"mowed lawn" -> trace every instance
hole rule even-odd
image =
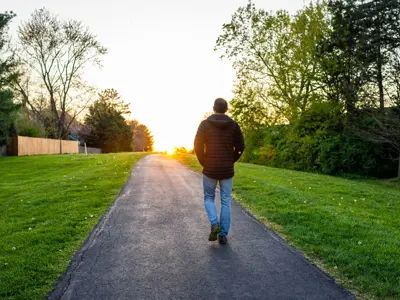
[[[364,180],[354,180],[266,167],[257,165],[238,163],[236,167],[236,176],[234,182],[234,196],[241,204],[285,238],[289,242],[308,256],[315,262],[349,288],[360,298],[393,299],[400,299],[400,186],[399,182]],[[194,155],[176,155],[175,158],[200,172],[201,168]]]
[[[68,155],[17,157],[0,157],[0,299],[43,299],[59,277],[67,268],[73,255],[78,249],[98,221],[116,197],[127,179],[136,161],[146,154],[122,153],[124,154],[90,155]]]

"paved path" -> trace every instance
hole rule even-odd
[[[138,161],[128,181],[115,203],[75,256],[68,271],[51,294],[48,299],[94,299],[98,300],[127,299],[189,299],[219,299],[269,299],[273,300],[288,299],[355,299],[352,295],[337,285],[333,280],[307,261],[302,255],[290,247],[274,234],[243,212],[238,204],[232,203],[232,226],[228,245],[222,246],[215,242],[208,242],[209,227],[203,205],[201,176],[195,173],[172,159],[159,155],[152,155]]]

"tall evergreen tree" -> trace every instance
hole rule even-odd
[[[390,66],[390,57],[393,55],[400,44],[399,30],[400,22],[400,2],[397,0],[377,0],[373,1],[362,1],[358,3],[357,8],[358,13],[356,16],[362,30],[360,38],[360,42],[363,52],[366,56],[366,60],[370,64],[370,71],[367,75],[370,81],[375,88],[373,88],[373,93],[369,92],[367,96],[376,98],[376,105],[382,110],[385,106],[385,72]]]
[[[331,30],[330,34],[325,41],[321,43],[320,51],[322,64],[324,68],[324,81],[330,100],[337,103],[343,102],[345,110],[349,113],[353,112],[359,102],[360,91],[366,82],[366,78],[371,62],[368,60],[369,56],[365,53],[362,46],[363,34],[364,29],[361,25],[360,20],[360,13],[355,0],[334,0],[329,2],[328,7],[331,17]]]
[[[325,82],[326,86],[335,87],[331,95],[338,100],[337,95],[344,101],[347,112],[352,112],[357,106],[379,106],[382,110],[385,106],[385,91],[390,87],[385,85],[385,71],[391,69],[390,62],[393,55],[397,56],[400,43],[399,29],[400,25],[400,2],[396,0],[359,1],[353,0],[332,0],[328,5],[332,18],[331,24],[332,32],[322,47],[324,67],[326,71]]]
[[[8,42],[7,35],[8,26],[15,14],[6,12],[4,13],[0,13],[0,146],[7,144],[10,126],[16,117],[16,113],[19,107],[13,101],[13,94],[11,90],[11,85],[12,83],[18,75],[15,70],[16,64],[12,56],[6,54]]]
[[[107,153],[111,152],[132,151],[132,137],[130,127],[127,123],[123,115],[129,113],[128,106],[121,99],[117,91],[113,89],[106,89],[100,93],[98,99],[89,108],[89,113],[86,117],[85,124],[91,129],[91,133],[87,138],[88,145],[101,148],[103,152]]]

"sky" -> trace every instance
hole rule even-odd
[[[45,7],[61,19],[73,19],[81,21],[86,24],[108,50],[108,54],[102,58],[102,69],[91,68],[85,72],[85,79],[99,89],[113,88],[118,91],[125,102],[129,103],[132,112],[130,117],[149,127],[155,138],[155,149],[159,151],[172,150],[176,146],[183,146],[191,150],[197,128],[205,113],[212,111],[214,98],[222,97],[229,101],[233,96],[232,92],[235,73],[229,61],[220,59],[220,53],[214,51],[215,41],[222,31],[222,25],[229,22],[236,9],[247,4],[247,0],[126,0],[1,0],[1,9],[7,11],[13,10],[17,15],[10,29],[10,35],[15,36],[19,24],[29,19],[30,15],[35,9]],[[273,11],[284,9],[294,12],[301,8],[304,0],[253,0],[257,7]]]

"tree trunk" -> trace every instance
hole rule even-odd
[[[378,52],[377,71],[377,78],[379,90],[379,99],[380,109],[383,110],[385,106],[384,105],[384,90],[383,85],[382,66],[381,51],[380,46]]]
[[[355,107],[357,96],[355,92],[352,84],[349,78],[345,80],[347,80],[346,86],[346,90],[344,91],[345,95],[345,105],[346,109],[349,114],[353,114],[355,110]]]
[[[384,108],[384,90],[383,86],[382,65],[382,56],[381,35],[381,17],[380,15],[379,8],[377,8],[377,12],[378,14],[377,18],[378,24],[377,23],[378,35],[378,43],[377,48],[378,46],[377,57],[377,78],[379,90],[379,101],[380,109],[383,110]],[[375,5],[378,5],[377,1]]]
[[[400,150],[399,152],[399,156],[398,169],[398,173],[397,178],[400,179]]]
[[[61,141],[62,138],[64,126],[65,120],[65,114],[66,113],[62,112],[57,124],[58,126],[57,131],[58,137]]]

